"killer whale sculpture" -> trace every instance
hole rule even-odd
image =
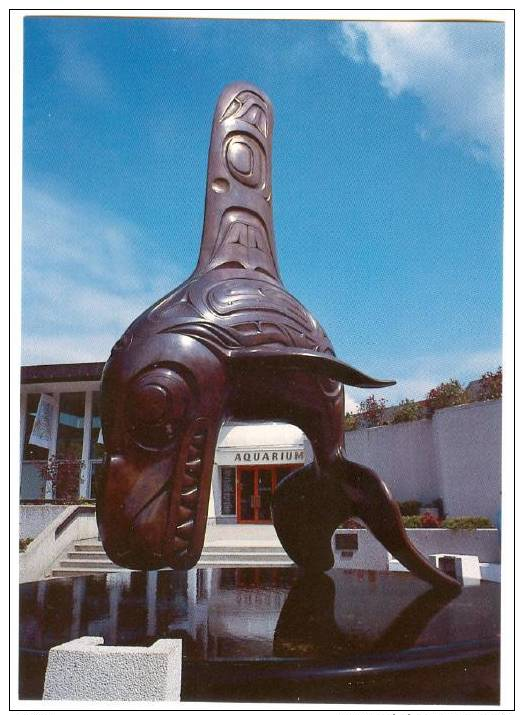
[[[308,571],[324,571],[332,567],[331,537],[335,528],[351,515],[360,517],[379,540],[407,568],[436,587],[457,589],[457,582],[431,565],[409,542],[396,505],[383,482],[373,471],[346,459],[344,449],[344,397],[342,383],[371,389],[395,384],[377,380],[336,359],[332,345],[316,319],[283,287],[278,270],[272,226],[271,189],[271,147],[273,118],[270,100],[260,89],[245,83],[234,83],[223,89],[215,109],[210,146],[203,236],[197,267],[186,281],[139,316],[116,343],[104,369],[102,383],[102,424],[106,453],[102,477],[97,488],[97,517],[101,539],[110,558],[121,566],[145,570],[166,567],[189,569],[197,563],[203,546],[213,463],[219,429],[226,418],[280,420],[300,426],[311,442],[316,460],[291,474],[278,486],[271,503],[275,529],[289,557]]]

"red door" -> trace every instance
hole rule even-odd
[[[290,472],[303,465],[261,466],[253,467],[249,466],[237,467],[237,523],[271,523],[271,497],[279,481]]]

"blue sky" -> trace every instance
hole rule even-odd
[[[27,364],[105,360],[118,336],[140,312],[187,277],[196,263],[201,235],[210,125],[216,99],[225,83],[242,79],[258,84],[269,94],[274,104],[273,201],[277,247],[283,283],[322,322],[340,358],[377,377],[397,379],[398,385],[376,393],[392,404],[405,397],[421,399],[431,387],[453,376],[466,383],[501,362],[503,53],[504,25],[488,23],[374,23],[47,18],[25,19],[24,68],[24,179],[22,363]],[[348,391],[348,408],[371,393],[353,388]]]

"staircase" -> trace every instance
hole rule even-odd
[[[289,566],[293,563],[279,544],[271,543],[241,544],[231,541],[218,541],[213,543],[205,545],[198,567],[240,567],[263,566],[269,567],[282,566]],[[63,554],[53,566],[50,577],[62,577],[101,574],[128,570],[113,563],[106,554],[100,540],[96,538],[75,541],[67,552]]]
[[[52,577],[77,576],[86,575],[101,574],[118,571],[127,571],[112,562],[105,553],[102,543],[97,537],[90,539],[85,539],[74,542],[67,552],[63,554],[60,558],[53,566],[51,574]]]
[[[289,566],[293,563],[280,544],[269,543],[245,544],[224,541],[205,544],[198,567],[229,567],[262,566],[272,567],[277,566]]]

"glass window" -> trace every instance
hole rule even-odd
[[[23,460],[28,461],[47,460],[49,451],[45,448],[30,444],[29,443],[40,398],[40,393],[31,393],[27,395],[27,408],[24,439]]]
[[[46,463],[45,459],[43,461],[27,461],[23,462],[21,470],[20,493],[20,498],[26,500],[45,499],[45,481],[40,467]]]
[[[236,472],[235,468],[225,467],[221,469],[222,482],[221,497],[221,511],[222,515],[236,515]]]
[[[98,391],[93,393],[92,400],[92,415],[91,424],[90,447],[90,459],[95,460],[103,459],[104,455],[104,445],[99,442],[101,426],[100,407],[100,392]]]
[[[83,432],[84,428],[85,392],[79,392],[77,393],[61,393],[60,398],[59,425],[57,438],[56,453],[58,457],[66,457],[78,459],[82,459]]]

